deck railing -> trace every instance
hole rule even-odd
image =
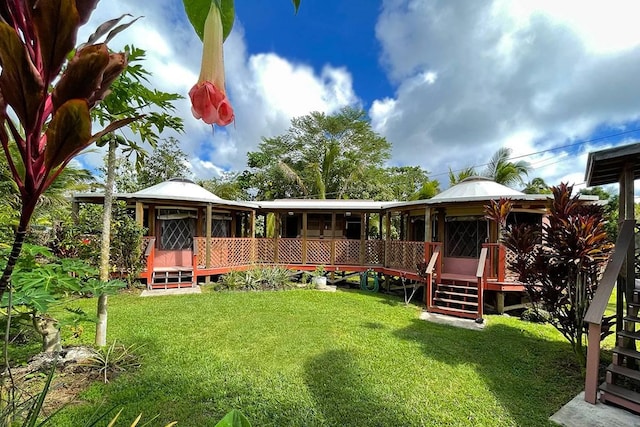
[[[477,290],[478,318],[483,318],[483,297],[484,285],[487,280],[487,267],[488,251],[489,251],[487,247],[483,247],[481,250],[480,256],[478,261],[478,265],[476,273],[477,283]]]
[[[596,292],[585,316],[585,322],[589,324],[588,331],[587,361],[585,381],[585,401],[595,404],[597,399],[598,379],[600,360],[600,350],[601,326],[604,313],[622,267],[627,256],[627,252],[634,237],[634,220],[625,220],[620,230],[613,255],[606,267]],[[619,317],[623,313],[617,313]]]
[[[387,242],[387,258],[385,264],[387,267],[406,271],[416,272],[417,264],[425,261],[425,242],[411,241],[404,241],[392,240]]]
[[[197,236],[194,240],[194,255],[195,263],[200,269],[207,268],[223,268],[257,263],[262,264],[282,263],[281,264],[327,265],[384,266],[385,242],[380,240],[369,240],[365,241],[345,239],[307,239],[303,245],[303,239],[295,238],[281,238],[277,239],[265,238],[210,238],[209,253],[207,264],[206,238]],[[393,252],[395,262],[394,267],[415,271],[416,263],[424,260],[424,242],[395,242]],[[402,244],[408,244],[404,249]]]
[[[504,245],[497,243],[483,243],[482,248],[487,248],[487,262],[486,269],[487,279],[492,280],[496,280],[499,282],[505,282],[505,269],[506,249]]]
[[[145,269],[142,273],[141,276],[147,280],[149,284],[152,278],[154,261],[155,261],[155,237],[144,236],[142,239],[142,249],[143,257],[145,261]]]

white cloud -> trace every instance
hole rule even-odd
[[[307,114],[312,111],[332,112],[343,106],[360,102],[353,90],[352,77],[347,69],[326,64],[320,72],[305,64],[294,63],[274,53],[247,54],[242,25],[237,19],[232,33],[225,43],[225,63],[227,91],[236,114],[235,123],[222,130],[212,128],[192,117],[188,98],[175,103],[176,115],[183,118],[185,127],[184,135],[167,134],[177,137],[191,160],[190,164],[197,179],[219,175],[223,169],[243,169],[246,165],[246,152],[257,149],[262,136],[271,137],[284,132],[289,126],[291,118]],[[153,86],[162,91],[179,93],[186,97],[189,90],[196,82],[199,72],[202,45],[186,20],[181,2],[168,0],[138,3],[131,0],[119,0],[100,3],[86,30],[87,34],[100,23],[126,12],[145,17],[117,36],[110,47],[119,48],[125,44],[132,44],[147,51],[147,59],[142,65],[154,75],[150,80]],[[101,164],[102,156],[85,156],[85,162],[93,167]]]
[[[640,117],[637,105],[640,89],[637,80],[640,70],[640,30],[632,21],[640,5],[632,1],[608,3],[596,2],[513,1],[471,2],[385,0],[376,28],[376,34],[382,46],[381,60],[397,89],[394,97],[374,101],[369,112],[375,129],[387,137],[394,147],[393,161],[400,164],[420,164],[445,181],[449,165],[454,169],[485,163],[499,147],[511,147],[516,156],[589,138],[596,128],[604,126],[621,126]],[[532,177],[541,176],[550,183],[558,183],[562,178],[583,181],[587,154],[559,156],[557,152],[525,159],[535,163],[556,158],[533,171]],[[424,154],[418,161],[415,155],[417,146]],[[436,79],[425,79],[432,72]]]

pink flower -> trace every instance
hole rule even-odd
[[[226,126],[234,120],[234,113],[225,92],[225,81],[223,55],[223,31],[220,13],[217,3],[213,1],[205,22],[203,41],[203,52],[201,70],[198,81],[189,92],[192,105],[192,113],[196,119],[201,119],[208,124],[217,124],[221,126]]]

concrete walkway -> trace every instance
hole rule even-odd
[[[196,294],[200,294],[201,290],[199,286],[195,286],[197,287],[174,289],[166,289],[144,290],[140,295],[140,297],[160,296],[173,295]]]
[[[430,313],[426,311],[422,311],[420,315],[420,319],[435,323],[442,324],[462,328],[474,330],[481,330],[485,328],[487,322],[479,323],[472,319],[467,319],[444,315],[436,313]]]
[[[582,392],[560,409],[560,410],[550,417],[550,420],[562,426],[571,427],[625,427],[640,426],[640,416],[634,414],[626,410],[598,402],[596,405],[591,405],[584,400],[584,392]]]

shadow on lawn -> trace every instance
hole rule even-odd
[[[582,377],[568,342],[551,341],[530,332],[527,327],[520,328],[502,324],[488,325],[484,331],[469,330],[427,322],[415,319],[408,327],[396,331],[395,335],[402,339],[418,343],[426,357],[451,365],[471,365],[482,378],[496,399],[509,413],[517,425],[522,426],[529,425],[533,426],[549,424],[548,418],[582,389]]]
[[[312,358],[305,363],[305,380],[308,389],[312,395],[317,409],[320,413],[318,418],[323,419],[328,425],[343,426],[379,426],[408,425],[411,419],[406,412],[402,402],[375,393],[362,375],[361,370],[355,357],[346,350],[331,350]]]

